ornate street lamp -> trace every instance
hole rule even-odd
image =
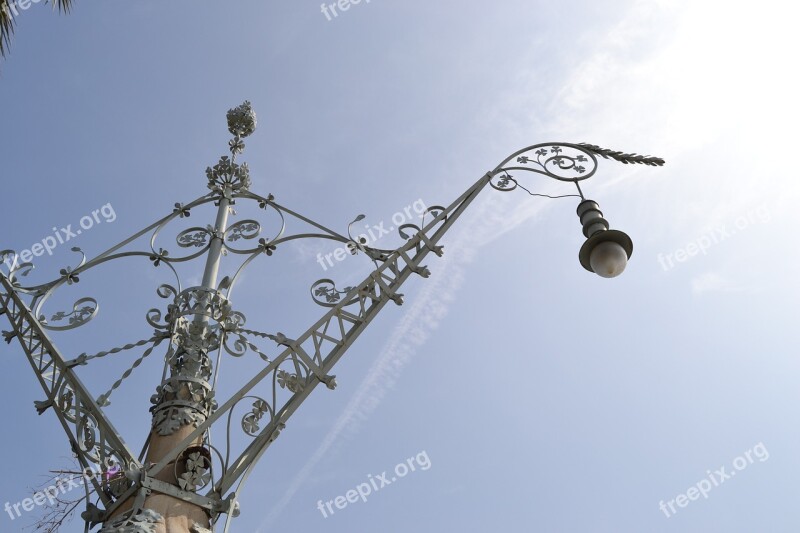
[[[660,158],[622,153],[587,144],[546,143],[526,148],[512,155],[488,175],[492,180],[491,184],[497,190],[510,191],[519,187],[534,196],[556,197],[532,193],[520,185],[508,172],[513,171],[526,171],[538,173],[559,181],[573,182],[577,189],[578,195],[563,195],[557,197],[576,196],[582,200],[577,210],[586,240],[579,253],[580,264],[587,270],[606,278],[616,277],[623,272],[632,254],[633,245],[629,235],[617,230],[610,230],[597,202],[585,199],[579,183],[593,176],[597,168],[597,155],[616,160],[625,164],[643,164],[651,166],[663,166],[664,160]],[[517,162],[528,166],[505,167],[515,157]]]
[[[583,231],[587,239],[581,248],[579,255],[580,262],[584,268],[606,278],[616,277],[623,272],[632,253],[633,245],[629,236],[623,232],[609,229],[608,222],[604,219],[597,203],[591,200],[583,200],[578,207],[578,215],[583,225]]]
[[[17,338],[46,396],[34,406],[40,414],[52,409],[66,432],[80,467],[101,471],[86,488],[85,530],[102,523],[101,533],[201,533],[210,531],[224,514],[226,533],[238,510],[237,496],[257,461],[285,427],[292,414],[320,382],[332,390],[337,385],[331,370],[387,302],[404,303],[399,288],[413,275],[429,278],[430,270],[421,263],[428,254],[443,255],[440,240],[487,185],[503,193],[519,188],[540,197],[519,183],[513,173],[530,172],[575,185],[580,202],[578,212],[586,240],[578,255],[584,268],[606,278],[621,274],[633,250],[629,236],[610,228],[595,202],[585,199],[579,183],[594,175],[599,157],[654,166],[664,165],[663,159],[615,152],[587,144],[541,143],[514,153],[448,205],[428,208],[420,224],[407,223],[397,228],[405,243],[397,249],[378,249],[351,237],[350,224],[346,236],[278,203],[272,195],[261,196],[251,191],[248,165],[235,162],[245,147],[243,140],[254,132],[257,118],[248,102],[228,112],[229,154],[207,170],[209,193],[187,204],[176,203],[173,212],[89,261],[80,249],[72,248],[82,257],[77,265],[62,269],[58,279],[38,285],[23,285],[21,279],[33,269],[32,263],[17,264],[13,250],[0,251],[0,260],[8,265],[8,273],[0,272],[0,314],[5,314],[13,329],[2,333],[8,343]],[[312,284],[311,297],[328,312],[307,330],[293,339],[281,333],[267,333],[247,327],[245,315],[233,308],[232,292],[247,267],[271,256],[286,243],[303,239],[325,239],[342,243],[371,260],[375,268],[356,286],[339,289],[330,278]],[[145,318],[155,333],[138,342],[69,359],[57,348],[51,334],[85,325],[98,314],[98,301],[90,297],[78,299],[69,312],[47,312],[47,303],[57,290],[75,284],[92,269],[118,258],[142,258],[174,276],[174,283],[160,285],[156,292],[166,305],[149,310]],[[152,428],[141,454],[135,455],[109,420],[105,408],[128,377],[160,346],[163,351],[163,378],[151,399]],[[145,350],[102,395],[89,390],[79,376],[92,361],[132,349]],[[236,392],[220,404],[216,394],[221,360],[225,354],[240,358],[250,353],[261,365]],[[188,227],[176,235],[177,254],[158,241],[165,228],[190,215],[193,209],[212,203],[218,208],[214,225]],[[236,202],[251,202],[276,220],[276,231],[265,237],[261,221],[248,219],[231,222]],[[201,258],[206,261],[201,285],[185,287],[175,266]],[[218,279],[224,255],[243,258],[233,275]],[[244,444],[233,438],[232,419],[238,406],[240,415]],[[269,353],[257,345],[258,339],[273,341],[279,348]],[[211,440],[211,427],[222,429],[224,438]],[[136,242],[149,236],[147,250],[136,248]]]

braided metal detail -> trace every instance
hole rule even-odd
[[[136,368],[138,368],[141,364],[153,351],[157,347],[166,339],[168,338],[168,335],[164,335],[156,340],[153,345],[148,348],[137,360],[135,360],[131,367],[126,370],[122,375],[111,387],[108,391],[100,396],[97,401],[99,406],[104,407],[110,405],[109,399],[112,393],[122,384],[124,380],[128,378]]]
[[[606,159],[612,159],[625,164],[642,164],[650,166],[663,166],[666,162],[662,158],[650,156],[644,156],[632,153],[628,154],[618,151],[602,148],[598,146],[586,143],[578,143],[581,147],[588,151],[601,156]]]
[[[147,339],[143,339],[134,343],[129,343],[122,346],[103,351],[101,351],[91,355],[84,353],[80,355],[75,359],[73,361],[74,364],[80,364],[82,365],[94,359],[102,358],[112,354],[115,354],[152,343],[158,339],[158,335]]]

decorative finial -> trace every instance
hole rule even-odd
[[[244,151],[245,145],[242,139],[249,136],[256,130],[257,118],[249,100],[238,106],[227,111],[227,120],[229,132],[235,136],[229,143],[231,157],[223,156],[216,166],[207,168],[206,173],[208,180],[208,187],[213,191],[224,193],[228,188],[232,191],[241,191],[248,190],[251,184],[247,163],[239,164],[235,162],[236,156]]]
[[[248,190],[251,185],[251,180],[247,163],[237,164],[227,156],[223,156],[215,166],[206,168],[206,173],[208,180],[208,188],[213,191],[224,193],[228,187],[231,191],[238,192]]]
[[[228,129],[234,136],[243,138],[249,136],[255,131],[257,124],[257,117],[249,101],[246,101],[238,107],[228,110],[227,115]]]

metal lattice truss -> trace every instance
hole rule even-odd
[[[578,182],[594,175],[598,155],[626,163],[661,165],[663,160],[606,150],[590,145],[544,143],[520,150],[484,176],[448,206],[429,207],[420,225],[406,224],[398,229],[405,243],[395,250],[378,249],[332,230],[277,203],[271,195],[264,197],[250,191],[249,169],[235,160],[245,147],[242,139],[255,130],[255,116],[247,103],[228,112],[231,158],[226,156],[206,172],[210,193],[188,204],[176,204],[172,213],[93,259],[82,256],[79,265],[61,270],[60,278],[45,284],[25,287],[20,280],[34,267],[7,260],[16,257],[12,250],[0,252],[0,260],[11,265],[7,274],[0,271],[0,313],[7,316],[12,329],[2,333],[7,343],[17,339],[44,391],[45,399],[35,403],[39,414],[52,409],[65,431],[80,466],[103,471],[87,489],[86,528],[105,522],[103,533],[150,530],[159,517],[145,508],[145,499],[152,494],[166,494],[205,508],[212,524],[224,513],[230,518],[238,513],[237,494],[257,461],[286,426],[291,416],[320,383],[332,390],[336,385],[333,368],[386,303],[403,304],[402,286],[411,276],[429,277],[430,271],[423,263],[428,254],[443,255],[441,239],[487,185],[502,192],[522,188],[511,172],[531,172],[574,184],[583,198]],[[295,337],[249,329],[244,315],[233,308],[231,295],[244,270],[256,260],[270,257],[282,244],[301,239],[327,239],[347,244],[353,253],[366,255],[375,267],[359,285],[339,290],[331,279],[318,280],[311,288],[313,300],[328,310],[314,325]],[[97,316],[98,304],[94,298],[78,299],[71,311],[45,314],[45,303],[58,288],[80,282],[80,276],[99,265],[121,257],[144,257],[156,267],[165,266],[175,274],[176,285],[160,285],[156,294],[167,301],[166,312],[156,308],[147,312],[146,321],[155,330],[151,338],[94,354],[66,359],[48,334],[82,326]],[[179,437],[168,453],[154,458],[133,454],[103,411],[112,395],[146,358],[163,344],[164,376],[152,399],[153,427],[150,439]],[[222,404],[217,403],[214,370],[223,354],[240,357],[249,351],[258,356],[263,366]],[[145,351],[102,395],[87,389],[77,374],[97,359],[134,348]],[[174,255],[156,244],[159,233],[172,221],[188,217],[192,209],[212,202],[219,208],[216,224],[186,229],[176,236],[177,248],[191,250],[187,255]],[[253,202],[280,219],[280,229],[273,237],[261,237],[261,222],[249,219],[227,225],[235,202]],[[203,285],[184,288],[174,265],[202,257],[207,260]],[[217,281],[216,271],[222,254],[245,257],[234,276]],[[225,425],[223,447],[210,440],[210,429]],[[130,244],[150,234],[150,250],[130,250]],[[257,345],[258,339],[274,341],[278,350],[264,350]],[[287,230],[289,221],[311,229],[292,233]],[[246,407],[237,428],[232,424],[238,406]],[[173,468],[175,482],[163,482],[163,472]],[[240,428],[244,439],[231,439]]]

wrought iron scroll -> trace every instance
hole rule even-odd
[[[36,402],[37,413],[42,414],[50,408],[54,411],[67,434],[79,462],[85,468],[95,465],[105,474],[110,464],[117,464],[124,469],[142,467],[139,462],[127,447],[89,392],[71,368],[74,363],[68,363],[48,337],[43,327],[17,293],[7,277],[0,272],[0,314],[6,314],[14,330],[2,334],[9,344],[14,338],[18,340],[46,395],[45,400]],[[114,501],[114,493],[96,479],[92,478],[95,490],[102,502],[107,506]]]

